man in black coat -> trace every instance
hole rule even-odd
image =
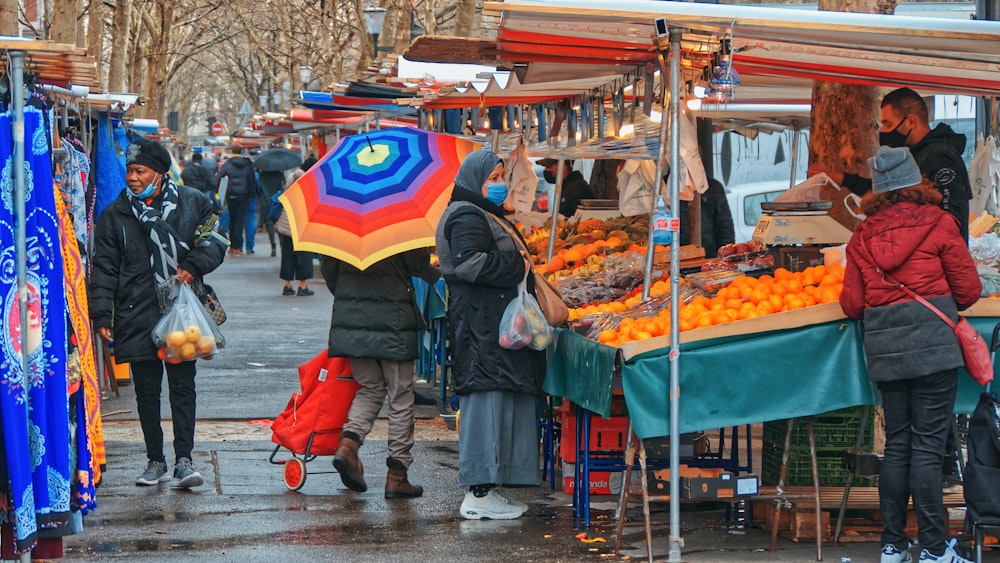
[[[215,176],[217,183],[224,177],[229,178],[226,190],[226,205],[229,211],[230,254],[241,256],[243,245],[243,230],[249,201],[257,196],[258,188],[255,174],[251,160],[241,155],[242,147],[238,144],[232,144],[229,150],[232,155],[222,166]]]
[[[199,486],[204,481],[191,462],[195,422],[195,360],[165,363],[158,356],[151,332],[169,307],[165,290],[176,282],[192,284],[219,266],[225,255],[225,239],[212,232],[217,219],[210,202],[195,189],[177,185],[169,178],[170,156],[161,144],[139,139],[126,150],[126,189],[101,213],[94,231],[94,251],[89,289],[89,311],[99,337],[114,348],[117,361],[130,364],[136,393],[137,407],[146,445],[148,466],[136,481],[136,485],[155,485],[170,478],[163,452],[163,434],[160,425],[160,398],[164,366],[169,384],[176,462],[173,474],[182,488]]]
[[[710,177],[708,190],[700,196],[702,245],[705,250],[706,258],[716,258],[719,247],[735,242],[735,230],[732,215],[723,185],[716,179]],[[680,201],[680,238],[682,246],[690,243],[688,213],[688,202]]]
[[[592,199],[596,197],[592,189],[579,171],[572,170],[573,160],[565,160],[563,171],[564,175],[560,194],[559,213],[564,216],[569,217],[575,214],[582,199]],[[549,158],[543,158],[538,161],[539,165],[544,167],[544,179],[551,184],[555,184],[557,180],[558,160]]]

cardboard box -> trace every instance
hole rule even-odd
[[[751,496],[757,494],[759,487],[758,477],[753,475],[738,477],[731,473],[721,473],[716,476],[704,477],[681,477],[680,498],[693,499],[730,499],[739,496]]]
[[[619,472],[597,471],[591,471],[589,475],[590,487],[590,494],[595,495],[617,495],[621,492],[623,473]],[[562,467],[563,489],[566,494],[573,494],[575,483],[575,464],[562,461]]]

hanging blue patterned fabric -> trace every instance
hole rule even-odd
[[[43,110],[27,104],[24,109],[24,159],[28,304],[27,373],[23,367],[21,357],[22,344],[16,274],[14,201],[13,116],[9,110],[0,114],[0,277],[0,312],[4,329],[0,333],[0,417],[9,481],[8,517],[14,522],[15,548],[18,552],[32,548],[39,528],[56,525],[68,519],[70,507],[69,418],[66,373],[66,331],[63,262],[59,244],[59,230]]]
[[[126,185],[125,176],[125,150],[129,144],[123,127],[115,128],[109,115],[102,113],[98,118],[98,132],[95,142],[95,168],[93,172],[95,180],[95,199],[93,216],[95,221],[106,207],[117,198]]]

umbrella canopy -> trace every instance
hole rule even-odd
[[[254,167],[260,171],[284,171],[301,165],[303,161],[299,152],[290,150],[285,148],[275,148],[266,150],[260,153],[254,161]]]
[[[296,250],[316,252],[334,257],[363,269],[389,256],[412,249],[433,246],[436,226],[449,201],[455,176],[464,157],[481,146],[468,140],[408,127],[401,127],[353,135],[342,139],[333,149],[283,193],[280,199],[287,213]]]

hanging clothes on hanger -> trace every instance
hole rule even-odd
[[[63,264],[58,244],[59,234],[44,111],[29,103],[23,109],[24,153],[26,252],[28,302],[26,364],[22,360],[22,337],[17,279],[8,273],[17,271],[13,252],[0,255],[0,286],[0,312],[5,330],[0,331],[0,412],[9,480],[6,518],[14,524],[15,548],[20,553],[35,545],[38,529],[66,522],[70,516],[69,418],[66,373],[66,330]],[[5,167],[0,177],[13,178],[13,111],[0,114],[0,162]],[[4,189],[0,202],[0,248],[15,248],[14,193]]]
[[[86,249],[92,221],[88,211],[86,188],[90,170],[90,164],[88,155],[80,150],[78,145],[68,136],[62,138],[61,146],[64,150],[54,155],[53,160],[58,167],[60,175],[59,190],[62,194],[73,222],[73,230],[77,238]]]
[[[56,205],[60,226],[59,232],[65,278],[66,308],[71,335],[70,348],[75,349],[79,374],[79,380],[74,391],[71,381],[70,396],[76,401],[75,407],[77,434],[74,444],[76,456],[73,478],[73,508],[87,514],[89,510],[96,507],[96,485],[100,482],[106,461],[101,415],[100,384],[95,353],[95,340],[89,315],[86,287],[86,277],[79,244],[73,230],[73,221],[61,199],[56,197]]]

